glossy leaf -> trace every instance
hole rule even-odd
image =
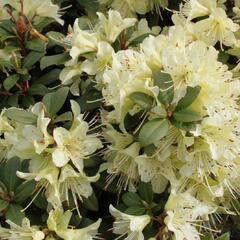
[[[63,87],[54,92],[46,94],[43,99],[42,101],[44,104],[50,117],[53,117],[63,106],[65,102],[68,95],[69,89],[68,87]]]
[[[190,106],[198,96],[201,90],[201,87],[199,86],[195,87],[187,87],[187,91],[185,95],[178,103],[175,110],[176,111],[183,109],[184,109]]]
[[[158,119],[151,120],[146,123],[141,129],[139,135],[139,142],[144,146],[146,146],[155,142],[161,139],[167,135],[169,127],[169,124],[167,120],[166,119],[162,119],[156,118]]]
[[[188,109],[184,109],[179,111],[178,111],[173,114],[174,119],[179,122],[182,122],[186,123],[200,121],[202,118],[202,116],[198,113],[194,111]]]

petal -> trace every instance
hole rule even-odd
[[[67,155],[62,149],[58,148],[52,153],[53,161],[53,163],[58,167],[62,167],[66,165],[68,163],[69,159]]]

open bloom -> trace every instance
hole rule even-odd
[[[62,26],[64,22],[61,18],[60,19],[61,15],[59,12],[59,6],[55,4],[53,4],[51,0],[44,0],[40,1],[36,0],[24,0],[23,3],[23,12],[29,19],[33,19],[36,16],[43,17],[47,17],[55,19],[58,23],[59,22]],[[4,0],[4,3],[7,4],[11,5],[14,8],[19,12],[21,11],[21,5],[19,1],[11,0]]]
[[[72,162],[79,171],[82,171],[83,167],[83,160],[93,153],[98,149],[102,148],[102,142],[98,139],[96,134],[88,134],[89,126],[87,122],[83,120],[83,115],[80,114],[80,109],[78,103],[71,101],[73,111],[74,115],[74,120],[71,128],[68,130],[62,127],[55,128],[53,132],[53,136],[55,141],[57,145],[52,154],[54,164],[58,167],[63,167],[71,160]]]
[[[201,222],[199,222],[199,217],[206,218],[207,215],[213,213],[216,209],[216,208],[207,204],[202,203],[188,193],[187,192],[183,193],[177,193],[173,190],[171,194],[165,207],[166,213],[167,211],[167,216],[164,221],[167,226],[169,230],[173,232],[176,240],[200,240],[200,234],[197,229],[197,227],[201,226]]]
[[[0,235],[2,240],[17,240],[15,239],[22,240],[41,240],[45,239],[45,234],[41,231],[40,231],[38,226],[32,226],[30,225],[30,221],[26,218],[25,217],[22,221],[22,226],[20,226],[9,220],[5,221],[10,225],[10,229],[8,229],[0,227]]]
[[[99,175],[98,174],[94,176],[89,177],[83,172],[78,172],[73,169],[69,164],[66,164],[61,170],[61,171],[59,179],[59,191],[61,195],[62,201],[66,200],[69,204],[69,193],[70,191],[72,195],[74,200],[75,205],[77,206],[77,199],[83,200],[82,199],[82,197],[88,198],[92,193],[93,191],[91,186],[91,182],[95,182],[99,179]]]
[[[65,240],[80,240],[78,239],[85,240],[93,240],[97,238],[98,231],[101,221],[100,219],[96,222],[84,228],[80,229],[75,229],[68,227],[72,214],[69,210],[65,212],[64,213],[62,209],[58,209],[50,211],[47,223],[49,230],[53,231],[61,238]]]
[[[118,210],[111,205],[110,204],[109,210],[112,215],[115,219],[115,221],[113,224],[113,233],[120,235],[125,238],[122,239],[129,240],[133,239],[136,240],[144,240],[144,236],[142,232],[146,226],[150,223],[151,219],[149,215],[134,216],[123,213]]]
[[[209,18],[199,21],[195,24],[195,28],[197,33],[202,40],[211,45],[214,45],[219,41],[221,45],[223,44],[227,46],[230,46],[237,42],[234,33],[238,31],[239,27],[239,25],[235,23],[229,18],[227,16],[226,12],[221,8],[217,8],[210,14]]]
[[[122,31],[134,25],[137,21],[137,19],[133,18],[127,18],[123,19],[118,11],[113,10],[109,10],[108,13],[108,20],[102,13],[98,12],[97,14],[99,18],[98,32],[103,35],[104,38],[111,43],[113,43],[117,38]]]

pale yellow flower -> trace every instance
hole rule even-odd
[[[137,21],[137,19],[133,18],[122,18],[119,12],[118,11],[110,10],[108,12],[108,18],[105,17],[104,14],[103,14],[99,12],[97,14],[99,19],[99,23],[97,26],[97,30],[103,37],[104,38],[111,43],[115,42],[115,41],[122,31],[134,25]]]
[[[115,218],[115,222],[113,224],[113,233],[120,235],[126,240],[134,239],[135,240],[144,240],[144,236],[142,232],[146,226],[150,223],[151,219],[149,215],[134,216],[123,213],[118,210],[111,205],[110,204],[109,210],[112,216]]]
[[[79,171],[82,171],[83,167],[83,160],[88,157],[92,154],[98,149],[102,148],[101,141],[98,139],[96,134],[88,134],[89,126],[87,122],[83,120],[83,115],[80,114],[80,110],[79,106],[75,101],[71,101],[73,113],[74,113],[74,120],[71,128],[68,130],[62,127],[58,127],[54,129],[53,133],[53,137],[57,145],[52,154],[54,164],[58,167],[63,167],[71,160],[72,162]]]
[[[30,225],[30,221],[26,218],[25,217],[22,221],[22,226],[20,226],[9,220],[5,221],[10,225],[10,229],[8,229],[0,227],[0,235],[2,240],[17,240],[15,239],[22,240],[41,240],[45,239],[45,234],[41,231],[40,230],[38,226],[32,226]]]
[[[232,45],[236,43],[236,38],[234,34],[236,32],[239,30],[239,25],[235,23],[229,18],[227,16],[226,12],[221,8],[217,8],[210,14],[209,18],[199,21],[195,24],[196,33],[198,34],[199,38],[203,40],[210,45],[214,45],[219,41],[221,45],[231,46]]]
[[[65,212],[60,208],[59,209],[53,210],[49,213],[49,217],[48,218],[47,223],[49,230],[53,231],[60,237],[65,240],[80,240],[78,239],[85,240],[94,240],[98,233],[98,229],[100,225],[101,221],[100,219],[96,222],[92,224],[87,227],[80,229],[76,229],[68,227],[72,214],[69,210]]]

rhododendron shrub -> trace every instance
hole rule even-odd
[[[96,239],[157,240],[237,240],[240,235],[240,71],[240,1],[219,0],[63,0],[0,0],[0,240],[92,240]]]

